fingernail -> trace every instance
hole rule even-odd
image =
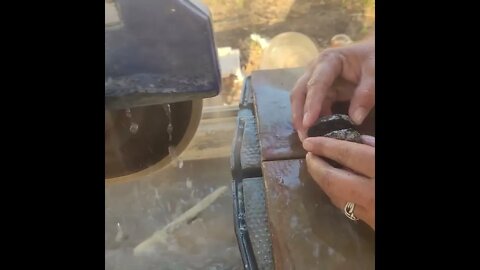
[[[363,121],[367,114],[367,110],[365,109],[366,108],[360,107],[356,109],[353,114],[352,119],[355,123],[355,124],[360,125]]]
[[[301,142],[303,142],[307,137],[303,131],[297,131],[297,133]]]
[[[366,135],[362,135],[361,138],[363,142],[364,143],[371,146],[375,147],[375,137]]]

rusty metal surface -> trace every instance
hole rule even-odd
[[[255,102],[255,109],[257,118],[260,147],[263,161],[302,158],[304,158],[306,153],[303,149],[300,141],[296,132],[293,128],[291,121],[291,113],[289,99],[289,92],[298,78],[303,74],[303,68],[296,68],[292,69],[266,70],[257,71],[252,74],[252,85]]]
[[[284,160],[263,162],[262,166],[266,188],[266,195],[268,214],[272,236],[274,260],[277,269],[374,269],[374,232],[363,223],[351,221],[344,216],[343,212],[331,204],[328,198],[321,190],[307,172],[304,160]]]
[[[254,101],[254,112],[256,117],[262,164],[262,172],[265,184],[266,198],[275,269],[374,269],[375,233],[365,224],[361,222],[356,223],[346,218],[343,212],[331,204],[328,198],[307,172],[304,159],[305,152],[291,122],[291,115],[289,95],[294,83],[304,73],[302,68],[255,71],[251,78]],[[362,126],[356,127],[361,134],[375,135],[375,111],[371,112]],[[338,103],[331,109],[335,113],[348,114],[348,103]]]

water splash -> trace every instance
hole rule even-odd
[[[169,153],[172,158],[172,160],[174,163],[178,168],[182,168],[183,166],[183,160],[179,159],[177,154],[176,151],[175,146],[171,145],[168,148]]]
[[[130,125],[130,128],[129,129],[132,134],[136,134],[138,131],[139,125],[136,123],[132,122]]]
[[[128,107],[125,111],[126,117],[130,119],[130,125],[129,130],[132,134],[136,134],[138,132],[139,126],[138,124],[133,121],[131,109],[129,108]]]
[[[187,177],[186,182],[186,187],[189,189],[193,188],[192,187],[192,182],[189,177]]]
[[[127,118],[131,119],[132,117],[131,109],[129,108],[128,107],[125,111],[126,115]]]
[[[167,131],[169,138],[169,142],[171,142],[172,141],[173,129],[172,121],[171,116],[171,108],[170,104],[164,104],[163,107],[164,110],[168,120]]]
[[[118,242],[122,242],[120,241],[124,240],[125,235],[124,234],[123,230],[119,222],[117,222],[117,233],[115,237],[115,241]]]
[[[169,139],[170,144],[172,140],[173,128],[171,116],[171,108],[170,104],[164,104],[162,105],[168,120],[167,131],[169,138]]]
[[[160,195],[159,194],[158,188],[155,187],[154,189],[155,193],[155,200],[156,200],[160,201],[161,199]]]
[[[167,132],[169,136],[169,140],[170,142],[172,141],[173,127],[172,123],[170,121],[167,127]]]
[[[183,169],[183,160],[179,159],[176,151],[175,147],[172,142],[174,127],[173,129],[171,114],[171,105],[169,104],[164,104],[162,105],[168,120],[167,131],[169,139],[169,143],[168,150],[169,154],[172,158],[172,160],[177,167],[181,169],[182,167]]]

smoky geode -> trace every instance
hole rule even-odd
[[[349,116],[341,114],[334,114],[332,115],[324,116],[319,118],[307,132],[308,137],[316,137],[320,136],[333,138],[352,142],[361,143],[361,134],[355,129],[354,125]],[[341,165],[335,161],[327,159],[328,162],[333,166],[337,168],[341,168]]]
[[[308,137],[315,137],[322,136],[327,137],[354,142],[361,143],[361,134],[356,130],[354,125],[349,116],[341,114],[334,114],[332,115],[324,116],[319,118],[307,132]]]

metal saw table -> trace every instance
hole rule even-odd
[[[375,251],[375,232],[362,222],[354,222],[345,217],[344,213],[331,204],[329,199],[312,179],[307,171],[305,161],[305,153],[291,122],[289,92],[304,70],[300,68],[256,71],[246,79],[239,110],[231,160],[233,184],[235,229],[245,269],[374,269]],[[374,110],[360,129],[361,134],[374,135]],[[333,109],[338,112],[345,111],[349,104],[340,104]]]

